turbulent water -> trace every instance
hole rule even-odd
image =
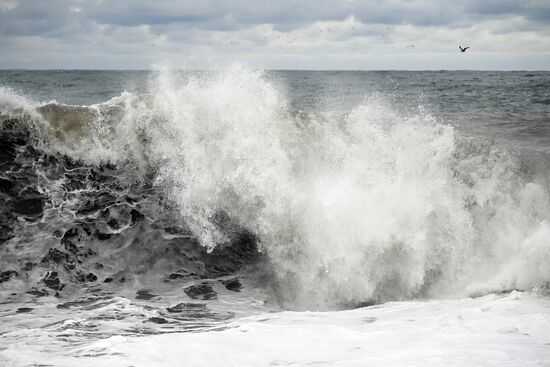
[[[224,72],[182,72],[166,69],[143,72],[64,71],[0,71],[0,292],[1,298],[0,357],[16,365],[31,365],[42,361],[20,358],[10,345],[37,345],[41,358],[110,337],[193,331],[209,334],[231,329],[240,317],[285,310],[341,310],[393,301],[477,297],[519,290],[544,300],[550,282],[550,72],[263,72],[237,68]],[[117,355],[107,346],[99,351],[67,351],[73,358]],[[547,310],[543,322],[550,324]]]

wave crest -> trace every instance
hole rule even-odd
[[[464,137],[426,112],[405,116],[373,97],[344,116],[326,113],[306,115],[291,111],[282,92],[263,73],[240,70],[187,77],[160,69],[151,82],[150,93],[142,97],[126,93],[105,103],[83,108],[50,104],[27,109],[33,118],[43,121],[52,132],[49,147],[88,162],[113,162],[144,174],[154,174],[156,187],[167,195],[174,210],[208,249],[229,241],[236,225],[255,233],[268,257],[279,301],[296,308],[326,308],[411,297],[473,294],[516,288],[527,289],[550,279],[548,236],[550,232],[550,213],[547,182],[538,178],[548,173],[535,170],[533,174],[525,175],[526,162],[518,152],[485,139]]]

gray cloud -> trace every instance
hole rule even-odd
[[[52,0],[51,2],[37,1],[23,1],[17,2],[17,6],[10,10],[4,11],[0,11],[0,34],[3,36],[17,35],[21,36],[32,35],[43,35],[56,30],[63,28],[69,19],[67,1],[59,0]]]
[[[431,65],[438,59],[444,69],[451,49],[455,51],[456,43],[473,43],[472,51],[484,52],[484,59],[476,59],[480,54],[471,57],[477,64],[458,66],[468,68],[486,68],[490,65],[503,65],[494,54],[502,51],[501,43],[517,45],[518,53],[507,57],[525,59],[525,65],[543,65],[550,57],[550,2],[537,0],[516,1],[506,0],[444,0],[438,1],[416,0],[321,0],[315,1],[293,0],[268,1],[222,0],[185,1],[171,0],[150,1],[142,0],[0,0],[0,42],[4,51],[0,56],[0,67],[36,67],[58,63],[70,67],[71,63],[80,67],[89,61],[91,67],[120,67],[126,58],[128,64],[147,66],[160,58],[187,58],[203,55],[240,60],[268,67],[290,66],[303,67],[330,65],[341,62],[342,68],[384,64],[370,57],[369,52],[377,53],[380,59],[399,60],[404,65]]]
[[[93,20],[103,23],[131,26],[146,24],[177,23],[215,23],[210,20],[222,21],[228,18],[241,25],[260,24],[273,24],[277,26],[293,25],[298,26],[315,21],[342,20],[351,15],[366,23],[401,24],[406,23],[421,26],[447,24],[470,19],[486,19],[508,15],[516,15],[535,20],[546,20],[550,11],[550,3],[537,0],[515,1],[506,0],[466,1],[443,0],[439,1],[411,0],[369,0],[365,1],[333,0],[304,1],[300,0],[272,1],[267,0],[249,1],[238,0],[229,2],[224,0],[184,1],[167,0],[154,2],[139,0],[135,1],[120,0],[115,2],[88,2],[83,8]]]
[[[143,25],[185,24],[204,29],[217,29],[221,23],[225,28],[228,23],[245,27],[258,24],[270,24],[286,29],[296,28],[315,21],[341,20],[351,15],[366,23],[393,24],[411,24],[419,26],[450,24],[471,20],[487,19],[509,15],[523,16],[528,19],[545,22],[550,16],[550,3],[536,0],[520,1],[499,0],[475,1],[464,1],[444,0],[435,2],[422,0],[390,0],[386,1],[374,0],[361,1],[343,0],[338,1],[330,0],[307,1],[295,0],[270,1],[266,0],[250,1],[237,0],[233,1],[217,0],[189,1],[164,0],[156,1],[134,0],[102,1],[92,0],[84,1],[72,0],[22,0],[14,10],[0,12],[0,31],[4,34],[43,34],[62,27],[74,17],[83,22],[89,21],[103,24],[129,27]],[[70,9],[79,9],[79,13]]]

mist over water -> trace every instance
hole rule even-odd
[[[38,102],[4,87],[0,92],[0,110],[3,119],[13,118],[30,125],[36,148],[51,154],[61,154],[90,166],[114,165],[122,182],[150,182],[152,192],[159,196],[161,211],[150,208],[150,214],[178,221],[207,251],[230,246],[244,229],[254,236],[266,261],[261,267],[268,280],[268,288],[283,307],[294,309],[319,309],[351,307],[364,303],[425,297],[448,297],[477,295],[508,290],[541,287],[550,280],[550,216],[547,156],[537,150],[524,150],[490,138],[493,134],[470,134],[428,108],[400,108],[392,96],[368,92],[354,102],[326,101],[299,109],[284,81],[268,73],[237,68],[226,72],[183,73],[167,69],[154,70],[141,93],[126,92],[100,103],[82,106]],[[130,256],[119,261],[143,261],[142,256]],[[42,188],[51,190],[56,184],[48,181]],[[156,247],[153,237],[146,246]]]

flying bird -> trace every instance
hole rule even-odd
[[[464,52],[469,48],[471,47],[468,46],[463,48],[459,45],[460,52]]]

